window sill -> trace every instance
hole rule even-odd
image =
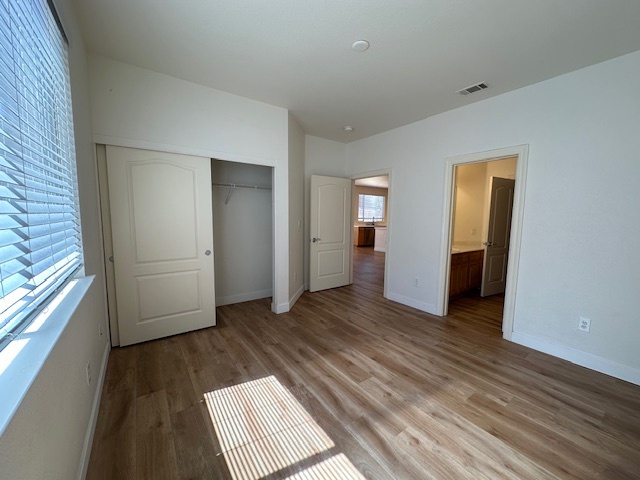
[[[0,437],[10,422],[69,322],[92,282],[94,277],[90,276],[71,280],[64,288],[19,336],[15,339],[0,352]]]

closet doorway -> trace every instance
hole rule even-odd
[[[273,292],[273,168],[171,153],[96,145],[97,159],[111,345],[121,346],[215,325],[215,306],[271,297]]]
[[[215,304],[218,306],[271,297],[273,285],[273,225],[272,190],[273,168],[264,166],[211,159],[211,172],[214,245],[215,285]]]

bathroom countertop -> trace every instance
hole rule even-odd
[[[453,245],[451,249],[451,253],[453,254],[460,253],[465,253],[473,251],[482,250],[485,248],[480,244],[475,244],[477,245]]]

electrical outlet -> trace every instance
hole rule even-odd
[[[581,331],[588,333],[590,332],[590,327],[591,321],[589,318],[583,317],[579,317],[578,329]]]
[[[476,228],[472,228],[471,233],[471,235],[475,236],[477,234],[477,230]]]
[[[415,277],[414,280],[414,285],[415,287],[419,287],[420,283],[420,281],[418,277]]]
[[[104,334],[103,330],[103,326],[101,323],[99,326],[99,338],[102,338]]]
[[[91,384],[92,377],[91,376],[91,366],[90,362],[89,362],[86,367],[86,375],[87,385],[90,386]]]

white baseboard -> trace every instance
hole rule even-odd
[[[304,285],[301,285],[299,289],[295,292],[293,296],[289,301],[289,310],[294,306],[297,301],[304,292]]]
[[[269,290],[258,291],[235,295],[220,297],[216,297],[216,306],[221,306],[225,305],[238,303],[260,299],[265,298],[272,296],[272,289],[267,289]]]
[[[556,344],[525,334],[514,332],[511,335],[511,341],[538,351],[552,355],[570,362],[613,377],[638,385],[640,385],[640,370],[614,362],[610,360],[577,350],[564,346]]]
[[[78,472],[78,480],[84,480],[86,476],[97,422],[100,404],[107,368],[109,355],[111,348],[109,342],[106,342],[99,375],[97,379],[97,383],[93,403],[83,447],[80,468]]]
[[[387,298],[390,300],[412,307],[430,314],[436,314],[435,305],[430,304],[423,302],[391,292],[388,292]]]

